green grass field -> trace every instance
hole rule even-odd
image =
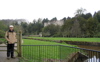
[[[87,42],[100,42],[100,38],[67,38],[63,37],[65,38],[61,37],[28,37],[30,38],[34,38],[41,39],[52,40],[50,41],[55,40],[60,40],[73,41],[79,41],[82,42],[80,41]]]
[[[74,45],[70,45],[62,43],[51,42],[41,41],[35,40],[23,39],[24,42],[23,45],[35,45],[33,46],[22,46],[23,56],[24,57],[28,59],[33,59],[35,60],[31,60],[27,62],[33,62],[31,61],[36,62],[40,62],[41,61],[42,62],[46,59],[57,59],[55,60],[63,59],[67,59],[68,56],[72,53],[78,51],[78,49],[68,48],[70,47],[64,47],[67,46],[72,46],[77,47]],[[60,45],[66,45],[64,46],[58,46]],[[39,46],[40,45],[42,46]],[[55,45],[57,46],[54,46]]]

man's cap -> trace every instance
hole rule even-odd
[[[11,27],[15,27],[12,25],[8,26]]]

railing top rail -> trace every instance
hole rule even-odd
[[[62,46],[72,48],[84,50],[96,52],[99,52],[100,54],[100,51],[89,49],[76,47],[64,45],[21,45],[24,46]]]
[[[63,46],[73,48],[84,50],[96,52],[99,52],[100,54],[100,51],[89,49],[76,47],[64,45],[60,45]]]
[[[23,46],[60,46],[58,45],[20,45]]]

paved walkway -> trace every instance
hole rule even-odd
[[[0,62],[18,62],[19,61],[17,57],[16,56],[18,55],[14,54],[16,58],[17,59],[11,59],[10,57],[10,60],[7,60],[7,55],[6,57],[7,52],[5,51],[0,51]],[[0,47],[0,50],[7,50],[7,47]],[[0,46],[7,46],[4,44],[0,44]]]

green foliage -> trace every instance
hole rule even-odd
[[[0,31],[0,38],[4,38],[5,34],[5,32],[1,30]]]
[[[27,34],[28,34],[28,24],[25,22],[21,22],[22,30],[22,31],[24,35]],[[30,29],[31,29],[31,28],[30,27]]]
[[[92,15],[91,13],[85,13],[87,14],[82,14],[81,17],[83,17],[84,19],[88,19],[93,16]]]
[[[21,24],[23,32],[23,35],[31,35],[29,34],[33,35],[32,34],[38,35],[41,31],[42,32],[43,25],[41,21],[39,20],[36,22],[34,19],[33,23],[29,23],[29,24],[25,22],[22,22]]]
[[[97,28],[96,32],[95,37],[100,37],[100,22],[97,26]]]
[[[50,22],[57,21],[57,18],[55,17],[51,19]]]
[[[56,26],[52,24],[50,25],[49,25],[45,27],[44,26],[42,33],[43,31],[43,36],[47,36],[45,35],[49,36],[52,36],[58,33],[56,32],[59,32],[60,26]]]
[[[77,19],[79,22],[81,33],[81,37],[85,36],[83,37],[85,37],[86,33],[86,24],[87,20],[82,17],[77,17]]]
[[[97,17],[98,22],[100,23],[100,11],[96,12],[98,13],[95,12],[94,17]]]
[[[6,43],[7,42],[6,39],[2,38],[0,38],[0,43]]]
[[[65,37],[99,37],[100,35],[99,33],[100,31],[98,31],[99,29],[99,25],[98,18],[96,16],[92,17],[93,16],[89,13],[85,14],[83,14],[79,16],[71,18],[72,19],[67,19],[62,27],[61,31],[62,29],[62,36]],[[98,32],[98,36],[97,34]],[[95,13],[95,15],[96,15],[96,14]]]
[[[1,30],[5,31],[7,27],[1,20],[0,22],[0,30]]]
[[[91,17],[91,19],[90,17],[87,21],[87,25],[86,23],[87,27],[87,35],[91,37],[93,37],[96,33],[98,22],[97,20]]]
[[[7,27],[1,20],[0,23],[0,38],[4,38],[5,34],[5,31]]]
[[[48,18],[45,19],[45,17],[42,22],[44,26],[44,22],[45,23],[49,22]]]
[[[62,27],[61,32],[62,30],[62,35],[63,37],[68,36],[70,36],[71,33],[70,28],[71,30],[73,23],[73,21],[74,17],[73,19],[69,19],[65,21],[64,25]]]

